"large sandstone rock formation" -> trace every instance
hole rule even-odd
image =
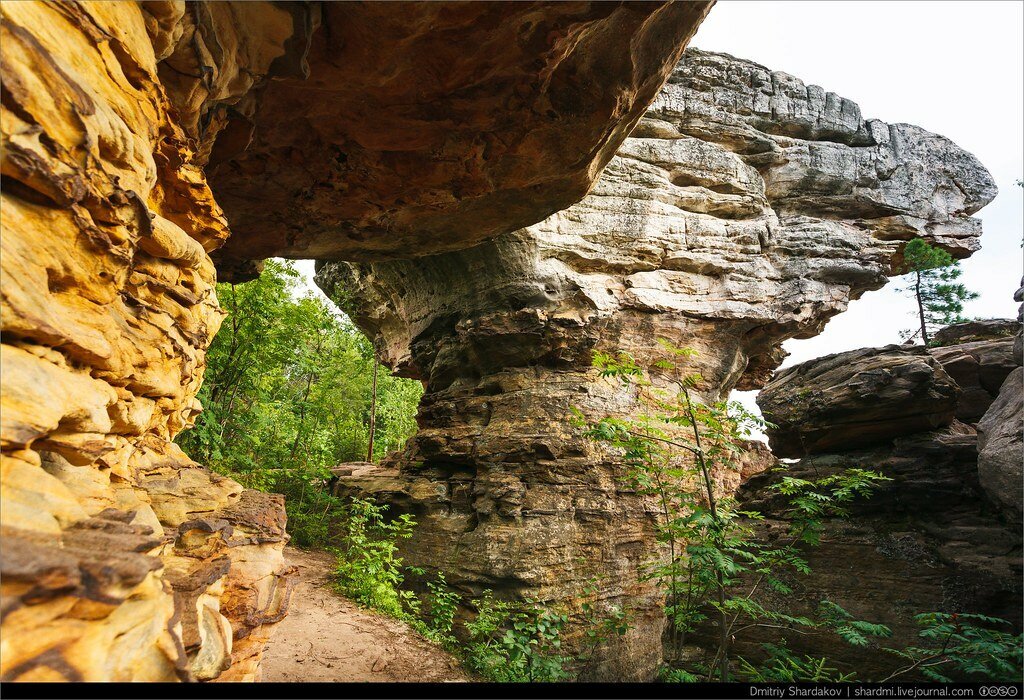
[[[231,106],[225,119],[241,144],[251,134],[250,146],[240,155],[223,148],[211,154],[211,182],[232,223],[232,236],[220,255],[225,269],[242,260],[279,255],[288,257],[355,260],[406,257],[460,248],[537,221],[581,199],[658,91],[712,2],[668,3],[315,3],[305,26],[318,27],[302,46],[305,77],[287,74],[266,84],[254,105],[247,99]]]
[[[1014,300],[1020,302],[1016,324],[1016,334],[1013,341],[1012,358],[1016,366],[1000,385],[997,396],[978,423],[979,479],[982,487],[990,499],[1000,507],[1007,518],[1020,526],[1024,509],[1024,464],[1024,373],[1024,352],[1024,278],[1014,296]]]
[[[582,196],[657,90],[711,3],[423,4],[196,3],[166,2],[3,3],[3,207],[2,590],[3,629],[0,675],[4,680],[254,679],[269,625],[286,613],[289,585],[283,562],[284,512],[281,498],[251,491],[192,462],[172,441],[196,416],[206,348],[221,322],[211,255],[229,239],[228,223],[213,193],[224,199],[238,231],[225,268],[238,270],[238,256],[355,254],[366,249],[406,254],[464,245],[536,221]]]
[[[796,593],[788,598],[799,612],[810,612],[822,598],[837,602],[859,618],[881,622],[893,628],[895,637],[883,645],[898,648],[917,642],[914,614],[933,611],[979,613],[1005,618],[1021,629],[1021,478],[1020,367],[1006,364],[1015,340],[1005,332],[1009,322],[990,323],[986,334],[976,322],[949,327],[940,334],[945,339],[967,338],[971,341],[927,350],[920,346],[895,346],[850,351],[813,360],[784,370],[757,396],[766,419],[779,426],[768,431],[773,450],[781,456],[802,458],[785,469],[790,476],[815,478],[853,467],[878,471],[890,478],[869,500],[856,504],[847,519],[826,524],[820,547],[810,552],[811,576],[797,580]],[[794,635],[789,641],[794,648],[844,662],[843,669],[856,670],[861,678],[883,678],[896,667],[892,656],[873,648],[856,650],[833,638],[816,637],[809,642]],[[781,517],[786,506],[766,488],[778,475],[760,475],[747,482],[739,491],[742,503],[772,517]],[[979,424],[977,377],[990,377],[1000,394],[989,396]],[[963,372],[964,357],[974,358],[973,371]],[[768,528],[769,536],[784,536],[785,527]],[[834,439],[814,439],[831,433],[840,435]],[[972,406],[970,412],[960,409],[964,400]],[[979,459],[988,449],[990,460]]]
[[[192,462],[170,439],[194,419],[206,348],[223,318],[214,294],[215,272],[208,253],[228,236],[226,222],[197,164],[192,144],[174,119],[158,78],[157,57],[147,29],[147,14],[133,4],[3,4],[3,264],[2,565],[3,645],[1,673],[4,680],[150,680],[254,677],[268,629],[286,610],[288,580],[281,553],[286,538],[282,498],[253,492]]]
[[[472,596],[489,587],[503,595],[573,603],[596,577],[602,600],[631,606],[633,628],[586,670],[589,678],[648,679],[660,661],[660,634],[664,624],[657,593],[638,573],[655,555],[652,506],[625,489],[618,460],[595,450],[568,421],[573,406],[592,418],[635,410],[632,394],[599,377],[591,365],[593,351],[630,351],[643,364],[656,352],[658,338],[694,348],[700,353],[683,371],[702,373],[700,392],[707,400],[762,385],[783,358],[782,341],[817,334],[828,320],[867,290],[879,288],[899,266],[901,242],[921,235],[962,257],[977,249],[980,223],[970,216],[996,194],[992,180],[977,160],[947,140],[913,126],[863,120],[855,103],[750,62],[690,49],[586,199],[540,223],[466,250],[407,261],[320,265],[317,280],[374,340],[379,356],[401,374],[426,381],[417,434],[389,469],[350,477],[347,488],[369,493],[417,515],[420,525],[406,552],[410,563],[446,572],[449,582]]]

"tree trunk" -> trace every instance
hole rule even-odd
[[[924,307],[921,295],[921,272],[916,272],[915,294],[918,307],[923,343],[927,347],[929,343],[929,339],[926,326],[925,314]]]
[[[374,439],[377,395],[377,384],[378,364],[374,358],[371,394],[371,401],[369,427],[369,435],[366,462],[373,462]]]

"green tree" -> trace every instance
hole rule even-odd
[[[977,293],[968,290],[966,286],[956,281],[962,274],[959,264],[949,253],[920,239],[915,239],[906,244],[903,253],[905,271],[910,281],[900,290],[914,297],[916,302],[919,327],[914,331],[905,333],[905,338],[912,338],[919,334],[926,347],[930,342],[930,329],[964,321],[962,314],[964,303],[978,297]]]
[[[219,284],[216,291],[227,316],[207,354],[206,380],[198,397],[204,408],[193,428],[180,434],[177,442],[194,458],[252,488],[285,493],[291,533],[299,545],[324,544],[339,504],[323,489],[331,465],[365,459],[370,442],[370,419],[373,408],[373,375],[377,366],[370,342],[331,304],[318,296],[297,294],[300,275],[290,262],[269,260],[260,278],[240,285]],[[378,376],[373,454],[377,458],[401,446],[415,430],[415,413],[422,391],[421,383],[397,378],[384,371]]]
[[[656,557],[646,576],[664,586],[672,646],[678,651],[688,635],[713,622],[718,636],[709,663],[668,673],[668,680],[730,680],[733,641],[737,634],[756,628],[791,628],[834,633],[853,645],[866,645],[870,636],[888,636],[887,627],[854,619],[836,604],[823,600],[814,619],[764,607],[760,592],[767,589],[783,596],[791,592],[785,575],[810,573],[801,547],[817,545],[824,519],[845,516],[848,503],[869,495],[878,482],[889,480],[876,472],[856,469],[810,481],[783,475],[771,488],[789,503],[786,517],[791,529],[786,541],[767,543],[760,540],[755,526],[762,517],[757,512],[741,510],[733,497],[715,485],[724,471],[740,469],[740,458],[751,429],[765,424],[736,402],[705,402],[696,394],[704,379],[695,372],[678,377],[677,362],[696,353],[663,342],[667,357],[644,369],[628,354],[596,354],[594,363],[603,377],[612,378],[634,388],[641,408],[636,418],[609,417],[587,424],[577,411],[588,436],[619,453],[626,469],[624,480],[639,494],[652,497],[659,506],[658,539],[666,546],[667,556]],[[824,660],[787,658],[787,673],[826,674]],[[777,665],[784,649],[776,646],[772,658]],[[750,675],[751,664],[743,662],[740,669]]]

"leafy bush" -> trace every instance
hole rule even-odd
[[[437,572],[436,581],[428,581],[426,585],[428,590],[427,598],[428,602],[427,609],[422,616],[425,624],[426,635],[435,641],[450,644],[454,642],[454,622],[461,596],[448,588],[447,582],[443,572]]]
[[[933,682],[952,682],[949,673],[975,678],[1019,683],[1024,677],[1022,658],[1024,654],[1024,636],[998,630],[1012,627],[1008,621],[978,614],[930,612],[916,615],[915,620],[921,628],[922,646],[888,650],[911,663],[883,680],[887,681],[916,671]]]
[[[486,678],[498,682],[552,682],[566,679],[569,675],[565,668],[570,659],[560,654],[562,628],[567,620],[567,616],[536,605],[523,605],[495,600],[490,591],[485,591],[483,597],[473,601],[478,615],[465,625],[471,639],[463,652],[469,667]]]
[[[386,520],[383,515],[386,508],[364,499],[352,498],[344,507],[343,517],[344,527],[342,541],[337,551],[336,574],[340,591],[366,607],[400,618],[405,618],[418,611],[419,607],[413,594],[400,588],[404,580],[402,560],[397,554],[399,541],[411,537],[415,522],[411,515],[404,514],[395,520]]]

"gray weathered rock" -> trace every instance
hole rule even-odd
[[[867,348],[825,356],[780,371],[758,396],[757,401],[767,421],[779,426],[769,432],[770,444],[775,455],[796,458],[816,453],[832,452],[884,443],[897,437],[944,426],[952,423],[960,393],[958,386],[923,346],[890,346]]]
[[[1005,380],[996,399],[978,424],[978,477],[984,491],[1008,516],[1019,524],[1021,520],[1024,497],[1024,476],[1021,471],[1024,458],[1024,445],[1021,440],[1024,433],[1024,392],[1022,388],[1024,369],[1018,367]]]
[[[998,394],[1005,379],[1018,364],[1013,357],[1014,338],[1008,334],[996,339],[967,342],[929,349],[930,354],[940,362],[943,368],[962,390],[956,409],[956,419],[970,423],[977,422],[984,414]]]
[[[947,326],[936,331],[933,336],[931,346],[938,347],[990,340],[999,340],[1014,336],[1020,329],[1020,321],[1015,321],[1008,319],[993,318],[972,320]]]

